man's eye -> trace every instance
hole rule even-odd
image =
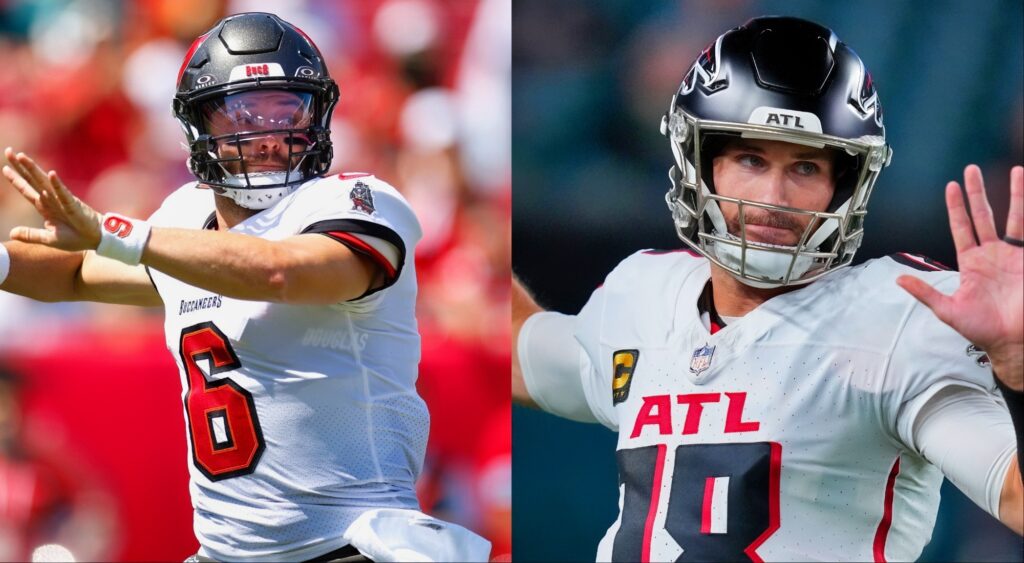
[[[796,172],[801,175],[813,175],[818,172],[819,168],[815,163],[809,162],[798,162],[795,167]]]
[[[741,165],[753,167],[761,167],[764,163],[763,159],[756,155],[748,154],[742,154],[737,157],[737,160]]]

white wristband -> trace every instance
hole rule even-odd
[[[2,284],[6,279],[9,273],[10,265],[10,259],[9,252],[3,244],[0,244],[0,284]]]
[[[151,225],[144,221],[130,218],[114,213],[108,213],[102,217],[101,226],[101,240],[96,251],[98,255],[114,259],[130,265],[138,265],[140,261],[151,231]]]

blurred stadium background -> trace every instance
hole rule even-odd
[[[172,190],[192,179],[184,164],[183,134],[169,112],[176,73],[191,41],[224,15],[244,11],[272,11],[306,31],[320,47],[342,92],[332,125],[335,154],[333,171],[368,171],[397,186],[415,207],[426,233],[416,255],[420,277],[419,320],[423,341],[420,387],[433,415],[427,464],[419,489],[424,510],[482,533],[494,543],[494,556],[507,560],[511,544],[508,286],[510,257],[510,0],[295,0],[289,1],[211,0],[0,0],[0,145],[25,151],[61,174],[70,187],[97,209],[147,217]],[[179,377],[163,341],[161,311],[86,304],[42,304],[0,292],[0,458],[0,560],[28,560],[38,545],[49,544],[36,557],[85,560],[182,560],[198,549],[192,531]],[[5,182],[0,194],[0,239],[15,225],[39,223],[33,212]]]
[[[874,193],[859,261],[900,251],[922,253],[951,266],[956,262],[944,208],[943,189],[948,179],[962,180],[962,167],[971,162],[982,165],[1001,230],[1008,205],[1009,166],[1024,162],[1024,4],[1019,0],[968,0],[830,2],[811,0],[628,1],[610,0],[517,0],[513,7],[513,268],[546,307],[575,314],[613,266],[637,249],[679,247],[663,197],[672,158],[667,141],[658,132],[658,123],[683,75],[702,48],[722,32],[758,15],[794,15],[818,21],[834,29],[869,65],[880,93],[894,158]],[[593,560],[598,542],[617,513],[615,435],[600,426],[574,423],[518,407],[514,408],[513,521],[517,561]],[[945,483],[937,526],[921,560],[1022,561],[1022,541]]]

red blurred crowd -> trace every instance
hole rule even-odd
[[[432,426],[420,496],[424,510],[478,531],[494,542],[493,558],[509,560],[511,549],[511,426],[507,378],[510,367],[508,309],[510,249],[510,0],[312,0],[281,3],[247,0],[71,0],[44,2],[0,0],[0,52],[6,68],[0,75],[0,147],[11,146],[59,172],[70,188],[96,209],[147,217],[172,190],[192,179],[185,165],[184,136],[169,112],[176,72],[191,41],[224,15],[245,11],[271,11],[302,28],[319,46],[342,93],[331,125],[336,157],[331,172],[370,172],[397,187],[415,208],[426,234],[416,253],[420,290],[418,317],[423,343],[419,387],[431,410]],[[179,379],[162,339],[160,311],[88,304],[42,304],[0,292],[0,362],[17,374],[13,405],[0,422],[12,429],[17,447],[0,448],[0,560],[83,558],[95,560],[182,559],[194,552]],[[0,188],[0,234],[17,225],[38,225],[34,211],[7,185]],[[25,474],[49,483],[50,492],[25,489]],[[69,515],[89,513],[86,533]],[[20,494],[24,510],[9,509]]]

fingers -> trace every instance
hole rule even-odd
[[[916,277],[907,275],[901,275],[896,281],[898,285],[909,293],[920,302],[926,306],[943,322],[951,325],[953,319],[952,312],[952,298],[943,294],[927,283]]]
[[[38,192],[27,183],[20,174],[19,174],[10,166],[5,165],[2,169],[2,173],[15,188],[25,199],[38,208],[40,196]]]
[[[950,227],[957,255],[977,245],[973,229],[959,184],[955,182],[949,182],[946,187],[945,197]]]
[[[23,196],[28,201],[35,207],[38,213],[46,219],[63,217],[65,214],[60,204],[53,193],[45,190],[37,191],[20,175],[14,171],[8,166],[4,166],[3,172],[10,182]]]
[[[47,175],[47,184],[51,187],[54,198],[60,207],[62,212],[69,218],[77,218],[81,213],[80,203],[77,197],[72,194],[58,177],[55,171],[50,171]]]
[[[62,208],[67,211],[69,215],[88,215],[92,209],[75,196],[59,177],[56,171],[50,171],[47,176],[47,180],[52,187],[56,200],[60,203]]]
[[[3,152],[10,165],[3,167],[3,174],[21,192],[24,197],[34,204],[43,203],[52,211],[58,211],[65,215],[72,216],[77,214],[86,207],[71,192],[54,171],[46,172],[41,168],[29,157],[23,153],[16,153],[9,147]]]
[[[47,176],[50,183],[53,187],[58,200],[64,207],[69,207],[78,202],[77,197],[73,195],[63,182],[60,179],[55,171],[50,171]]]
[[[47,173],[33,160],[24,153],[14,154],[12,149],[9,148],[4,152],[14,171],[25,180],[30,188],[40,196],[41,201],[49,203],[52,209],[59,209],[63,207],[57,198]]]
[[[55,232],[45,229],[39,229],[24,227],[15,227],[10,232],[10,239],[31,244],[42,244],[48,246],[55,246],[57,242],[57,237]]]
[[[48,180],[53,187],[56,197],[62,208],[63,213],[73,224],[78,231],[85,233],[94,230],[99,231],[99,214],[74,195],[63,182],[55,171],[49,171]]]
[[[29,157],[23,153],[16,153],[8,146],[4,152],[9,165],[10,170],[25,182],[20,187],[16,186],[25,198],[34,204],[39,200],[39,196],[44,196],[46,191],[52,190],[45,172]],[[4,175],[14,184],[14,177],[5,171]]]
[[[9,164],[13,169],[16,172],[23,177],[30,178],[29,173],[19,161],[12,148],[8,147],[5,150],[5,157]]]
[[[1006,236],[1018,239],[1024,239],[1024,166],[1016,166],[1011,169],[1010,178],[1010,204],[1008,217],[1007,221]]]
[[[37,190],[42,191],[50,188],[46,173],[34,161],[24,153],[17,153],[16,160],[24,169],[27,175],[23,175]]]
[[[973,221],[979,244],[984,244],[988,242],[999,240],[996,232],[993,214],[986,195],[981,171],[979,167],[973,164],[966,167],[964,174],[966,191]]]

